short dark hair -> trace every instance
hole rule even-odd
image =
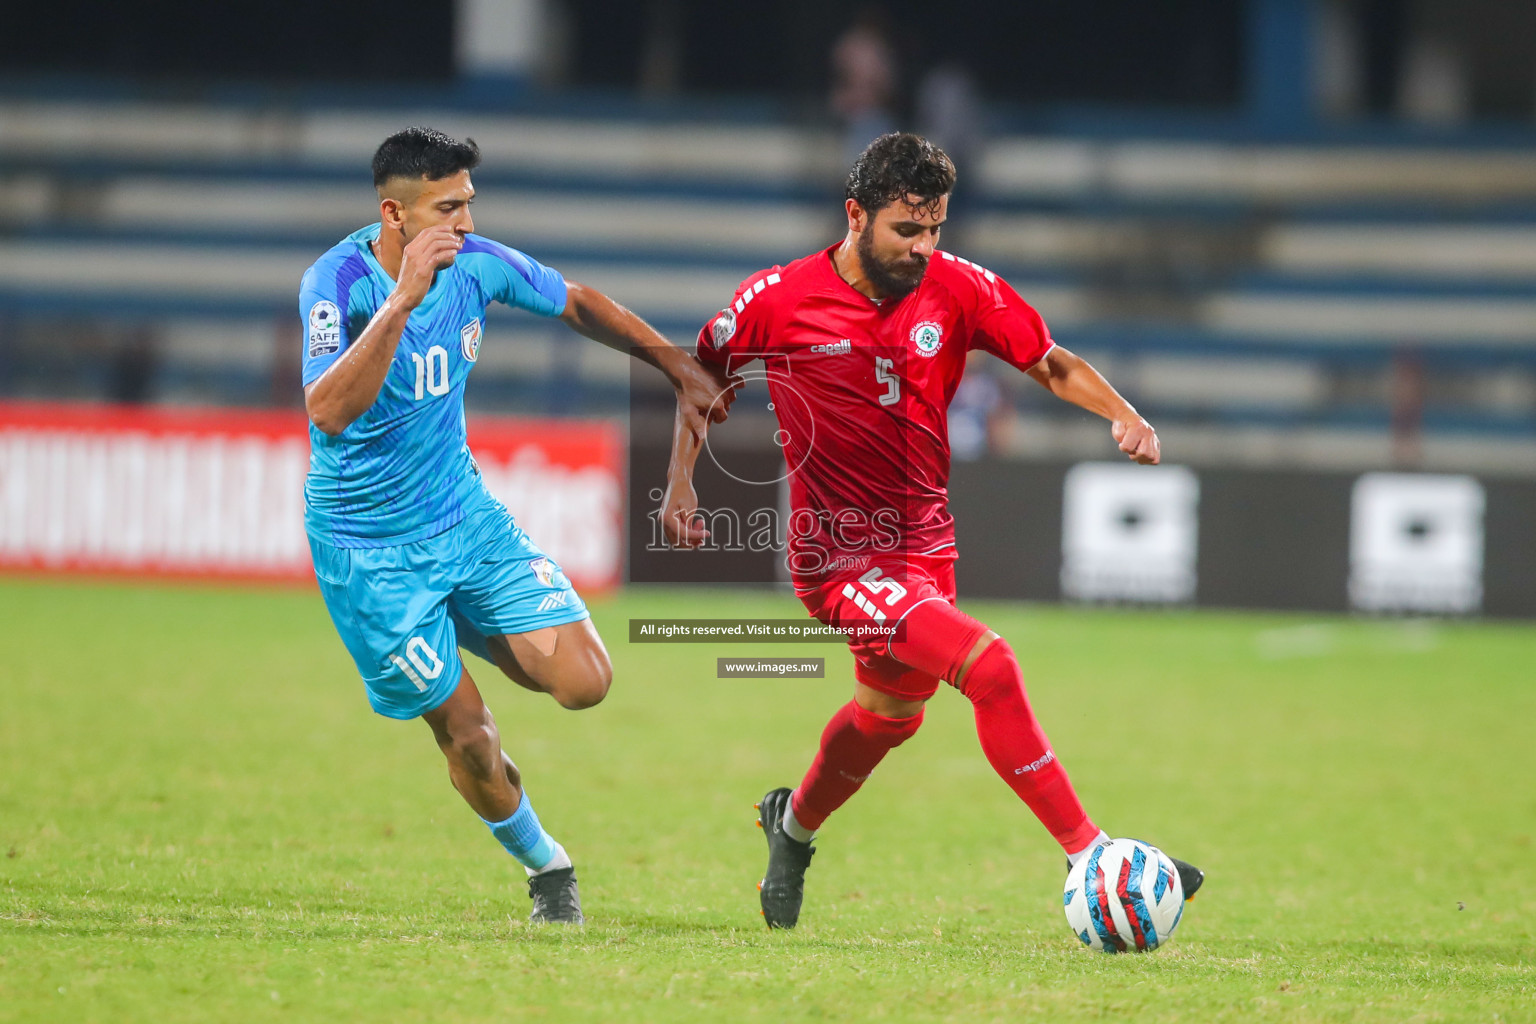
[[[481,152],[473,139],[458,141],[438,130],[422,126],[412,126],[397,132],[385,139],[375,152],[372,162],[373,181],[376,188],[395,177],[401,177],[436,181],[479,166]]]
[[[942,197],[952,192],[957,176],[954,164],[945,152],[927,139],[912,133],[893,132],[877,137],[860,155],[850,170],[846,181],[845,196],[855,200],[868,212],[872,214],[898,200],[906,202],[909,195],[919,197],[913,207],[935,206]]]

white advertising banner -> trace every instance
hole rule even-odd
[[[1188,467],[1086,463],[1073,466],[1066,474],[1064,492],[1061,585],[1063,596],[1073,600],[1178,603],[1192,601],[1195,595],[1198,530],[1199,481]]]
[[[1358,610],[1375,612],[1474,613],[1481,609],[1483,589],[1485,493],[1480,482],[1469,476],[1384,473],[1363,475],[1354,485],[1351,506],[1349,594],[1351,605]]]

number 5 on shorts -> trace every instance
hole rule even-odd
[[[886,606],[893,606],[906,596],[908,590],[893,578],[883,576],[882,569],[874,567],[860,577],[860,581],[873,594],[887,593],[885,600]]]

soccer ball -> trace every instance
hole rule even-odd
[[[1173,862],[1157,848],[1137,840],[1121,838],[1099,845],[1069,870],[1062,897],[1068,925],[1084,944],[1103,953],[1149,951],[1168,941],[1181,919],[1184,901],[1183,885]]]

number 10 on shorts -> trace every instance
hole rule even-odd
[[[405,648],[405,658],[398,655],[391,655],[389,660],[409,678],[419,691],[425,692],[427,688],[427,680],[436,680],[442,673],[445,663],[423,637],[415,636],[408,641]]]

